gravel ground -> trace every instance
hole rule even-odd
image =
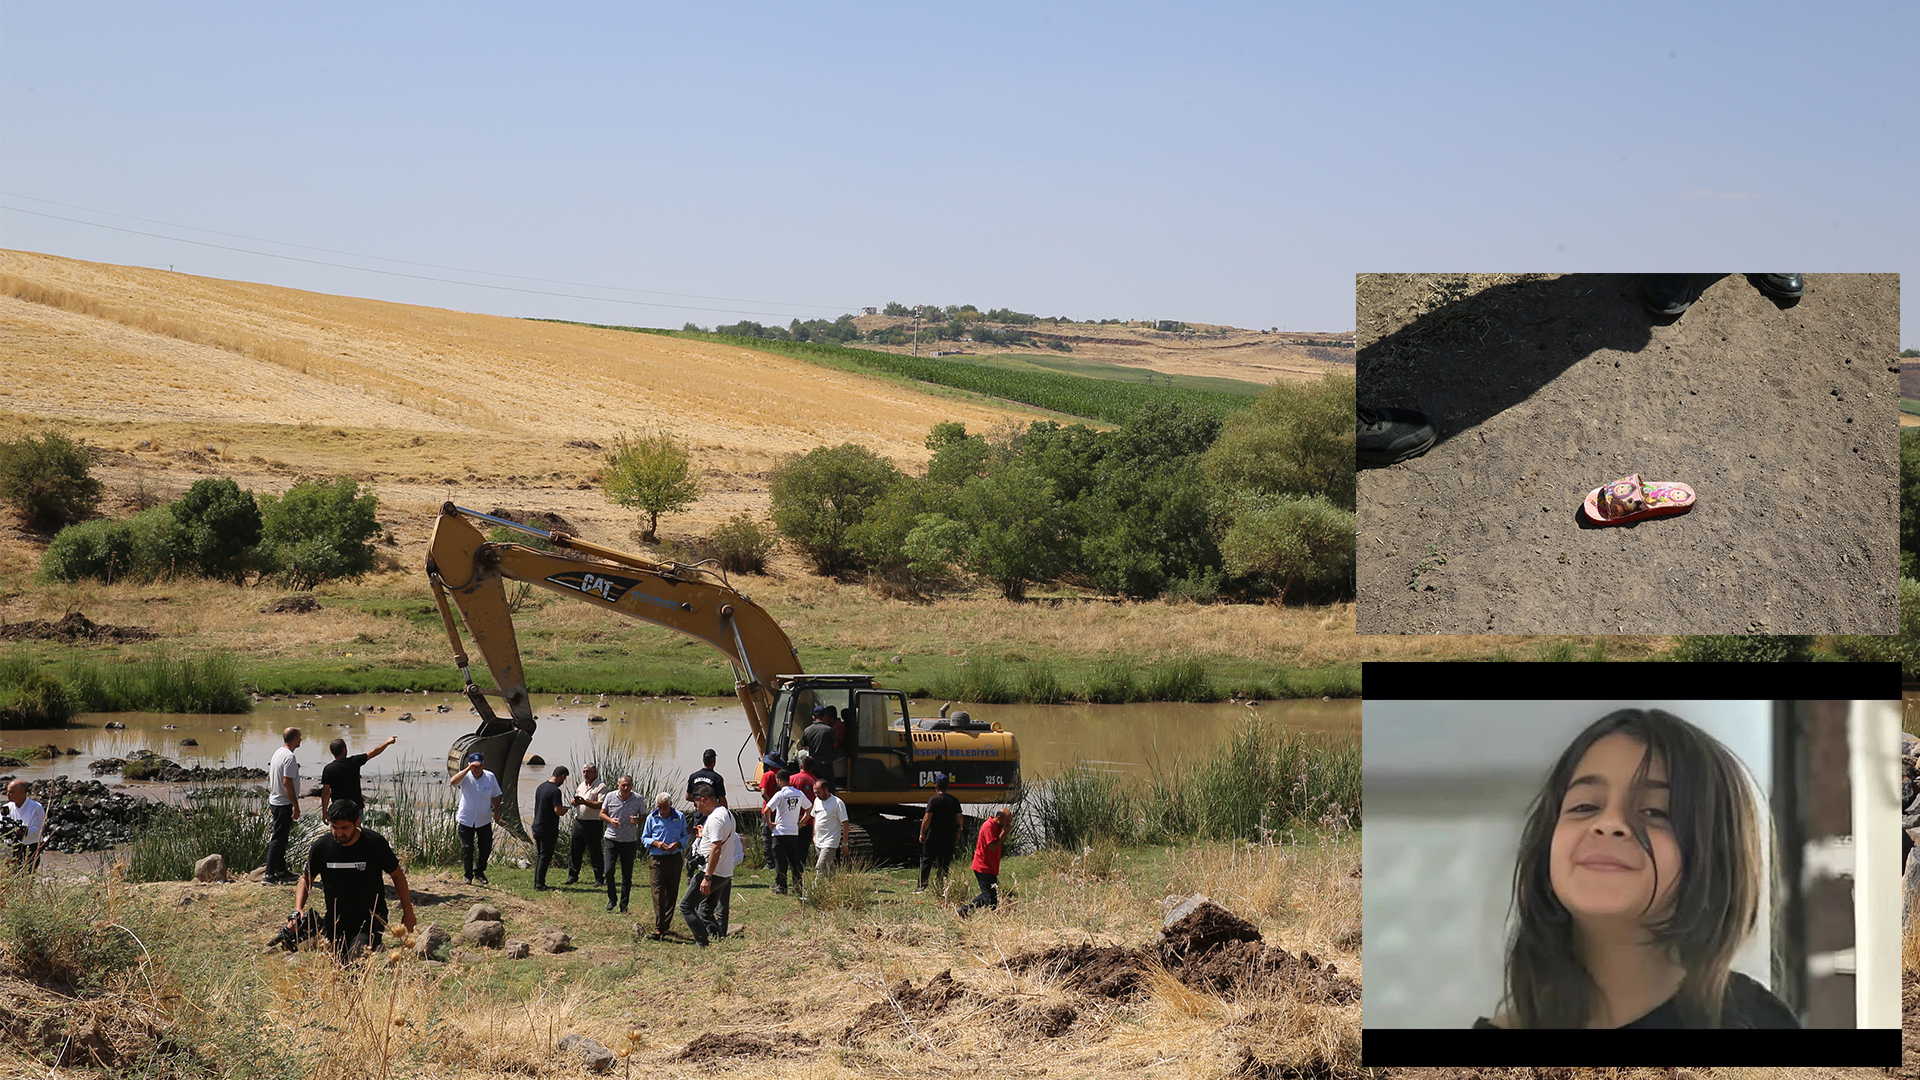
[[[1358,390],[1360,406],[1415,408],[1436,418],[1441,438],[1425,455],[1358,475],[1358,631],[1362,633],[1896,633],[1898,623],[1898,274],[1808,275],[1804,299],[1782,307],[1742,275],[1694,275],[1698,300],[1678,318],[1653,317],[1641,305],[1638,275],[1363,275],[1357,280]],[[1579,509],[1587,491],[1636,471],[1647,481],[1679,481],[1695,488],[1699,503],[1686,514],[1609,527],[1590,526]]]

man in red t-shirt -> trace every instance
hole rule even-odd
[[[972,866],[982,890],[974,900],[957,908],[960,917],[967,917],[973,909],[997,907],[997,882],[1004,839],[1010,829],[1012,814],[1010,809],[1001,808],[981,826],[978,836]]]

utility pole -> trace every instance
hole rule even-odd
[[[922,307],[917,305],[914,309],[914,325],[913,348],[913,356],[917,358],[918,352],[918,343],[917,339]]]

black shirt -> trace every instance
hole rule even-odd
[[[328,788],[331,800],[351,799],[364,808],[365,804],[361,786],[361,769],[369,759],[369,754],[362,753],[335,759],[324,767],[321,774],[321,784]]]
[[[389,842],[379,833],[362,828],[353,845],[343,845],[329,831],[314,841],[308,857],[307,874],[322,883],[327,904],[328,920],[338,925],[384,909],[383,873],[391,873],[400,866]]]
[[[1778,997],[1749,977],[1738,972],[1731,972],[1722,1005],[1721,1027],[1732,1029],[1796,1029],[1801,1027],[1796,1017]],[[1640,1018],[1622,1026],[1619,1030],[1667,1028],[1681,1028],[1685,1026],[1678,1007],[1676,995]],[[1475,1020],[1474,1029],[1496,1028],[1486,1017]]]
[[[695,787],[702,782],[708,783],[712,787],[715,797],[723,801],[726,797],[724,780],[718,773],[711,769],[704,767],[690,774],[687,784],[687,797],[692,800]]]
[[[557,834],[560,818],[567,805],[560,784],[551,780],[541,783],[536,790],[533,806],[534,821],[531,831],[542,835]]]
[[[931,823],[927,834],[929,843],[945,845],[953,843],[958,822],[962,812],[962,806],[958,799],[949,793],[938,792],[928,800],[926,813]]]
[[[816,720],[802,732],[802,742],[813,759],[824,762],[832,760],[834,755],[835,741],[833,728],[823,720]]]

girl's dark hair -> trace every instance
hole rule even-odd
[[[1642,784],[1655,754],[1665,763],[1670,787],[1669,818],[1681,853],[1682,873],[1672,892],[1671,911],[1648,929],[1687,972],[1676,1002],[1686,1027],[1718,1027],[1732,957],[1754,927],[1761,888],[1761,831],[1754,798],[1740,762],[1717,740],[1679,717],[1661,710],[1621,709],[1600,718],[1579,734],[1561,755],[1532,807],[1522,834],[1514,875],[1515,924],[1506,961],[1506,1004],[1514,1025],[1525,1028],[1585,1028],[1599,990],[1580,959],[1572,916],[1555,895],[1550,878],[1550,850],[1561,807],[1577,764],[1595,741],[1614,733],[1627,734],[1646,747],[1632,783]],[[1635,841],[1652,857],[1645,822],[1627,814]]]

